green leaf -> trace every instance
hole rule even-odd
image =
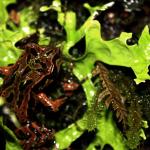
[[[51,9],[55,10],[59,12],[61,12],[61,4],[60,0],[53,0],[52,5],[48,6],[42,6],[40,9],[41,12],[47,11]]]
[[[16,62],[16,61],[19,57],[21,53],[21,50],[20,50],[15,47],[15,43],[19,40],[25,36],[34,32],[35,32],[35,29],[33,29],[28,25],[36,19],[36,16],[35,16],[33,11],[31,7],[23,9],[20,13],[21,17],[20,25],[19,27],[14,29],[15,30],[10,30],[6,28],[5,24],[4,25],[0,25],[0,35],[1,33],[0,40],[0,48],[1,52],[0,53],[0,66],[7,66],[8,64],[12,64]],[[29,21],[28,16],[30,16],[30,20]],[[7,20],[7,18],[6,18],[4,24]],[[6,16],[4,16],[5,19]],[[10,2],[12,2],[11,0]],[[2,3],[1,1],[0,3]],[[7,3],[8,5],[8,2]],[[3,6],[4,8],[4,5]],[[6,13],[7,15],[7,12]]]
[[[91,25],[87,28],[86,33],[86,53],[94,53],[97,59],[108,64],[113,65],[123,66],[127,67],[131,67],[134,72],[136,76],[136,80],[135,78],[136,83],[144,82],[146,79],[150,79],[150,76],[148,75],[148,71],[150,52],[149,54],[150,49],[148,41],[150,38],[147,25],[144,29],[140,38],[139,43],[132,46],[127,45],[125,42],[127,39],[131,37],[131,34],[126,33],[122,33],[118,38],[108,41],[104,41],[101,37],[100,32],[100,26],[99,22],[95,21],[91,21]]]
[[[93,62],[94,58],[95,59],[93,55],[92,54],[88,54],[88,56],[83,60],[81,60],[75,63],[75,66],[73,70],[74,74],[77,76],[80,81],[84,80],[85,78],[85,82],[83,82],[82,86],[86,95],[87,101],[87,103],[88,107],[91,103],[96,93],[96,89],[93,84],[91,80],[92,75],[91,72],[94,67]]]
[[[89,3],[84,3],[84,7],[88,9],[91,14],[92,14],[96,11],[99,10],[103,11],[110,7],[114,4],[114,2],[110,2],[104,5],[99,5],[93,6],[93,7],[88,4]]]
[[[13,147],[13,150],[22,150],[22,148],[18,140],[13,132],[13,131],[10,130],[7,126],[3,126],[4,130],[13,138],[13,141],[6,140],[6,150],[12,150]]]
[[[0,27],[1,25],[5,25],[5,24],[8,18],[7,10],[6,9],[7,5],[12,4],[10,3],[14,3],[17,1],[15,0],[1,0],[0,3],[0,12],[1,10],[0,15]]]
[[[55,140],[57,148],[61,150],[66,148],[69,147],[70,144],[82,135],[85,130],[85,124],[84,119],[80,119],[82,120],[78,120],[77,122],[70,125],[66,128],[60,131],[55,134]]]
[[[95,150],[95,146],[96,146],[100,145],[102,150],[104,146],[106,145],[104,144],[108,144],[113,147],[114,150],[127,150],[127,148],[125,146],[124,141],[123,143],[124,140],[120,132],[117,128],[117,127],[114,122],[112,117],[112,113],[107,113],[109,112],[105,111],[100,115],[103,115],[99,118],[98,119],[98,124],[97,128],[98,132],[97,132],[95,140],[88,146],[87,150]],[[107,114],[107,118],[105,115]]]
[[[18,140],[12,130],[11,130],[6,126],[3,124],[3,119],[4,118],[0,117],[0,125],[3,129],[5,133],[6,131],[5,135],[7,133],[12,139],[11,140],[6,138],[6,150],[13,150],[11,149],[16,150],[22,150],[22,147],[20,145]]]
[[[107,118],[105,115],[109,112],[105,112],[103,118],[102,116],[99,120],[98,129],[99,132],[97,134],[97,139],[99,139],[101,144],[102,149],[105,144],[108,144],[112,146],[114,150],[124,150],[126,149],[123,141],[125,139],[123,139],[120,131],[118,130],[116,125],[114,121],[113,120],[112,115],[111,113],[107,114]]]
[[[1,97],[0,98],[0,107],[4,105],[5,104],[5,100]]]
[[[6,29],[4,30],[0,28],[0,32],[2,33],[0,39],[0,47],[1,51],[0,56],[0,66],[7,66],[9,64],[15,63],[17,58],[20,56],[21,52],[21,51],[17,49],[14,45],[17,40],[18,38],[19,40],[21,35],[22,36],[22,34],[20,35],[21,34],[10,31]],[[15,42],[14,36],[16,39],[16,40]]]
[[[6,150],[12,150],[13,147],[13,150],[23,150],[20,145],[13,142],[7,141],[6,142]]]

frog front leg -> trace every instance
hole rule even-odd
[[[46,94],[41,92],[42,93],[34,94],[36,93],[32,93],[35,100],[36,100],[42,103],[44,106],[49,107],[55,112],[58,111],[59,107],[64,103],[67,98],[67,97],[60,98],[53,100],[49,99]]]
[[[62,82],[61,85],[64,91],[65,96],[64,97],[53,100],[49,99],[46,94],[42,92],[37,94],[33,93],[32,94],[34,98],[35,99],[42,103],[43,105],[47,107],[51,107],[51,108],[54,112],[58,111],[59,107],[63,104],[68,97],[72,96],[73,92],[74,91],[78,89],[79,85],[79,84],[73,81],[68,80],[70,81],[68,82]]]
[[[66,96],[69,97],[73,95],[73,91],[77,90],[79,88],[79,84],[73,81],[69,80],[68,81],[70,82],[61,82],[62,87]]]

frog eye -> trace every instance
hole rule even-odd
[[[31,43],[38,43],[39,39],[39,34],[37,33],[33,33],[35,34],[32,34],[22,39],[15,43],[15,46],[18,48],[24,49],[26,44]]]
[[[32,54],[36,56],[42,53],[45,53],[46,49],[46,47],[43,47],[35,43],[29,43],[25,45],[25,49],[27,52]]]

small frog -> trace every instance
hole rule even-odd
[[[61,98],[54,100],[49,99],[49,97],[42,91],[46,88],[57,79],[57,75],[59,74],[60,67],[62,62],[59,48],[53,48],[49,46],[44,46],[38,45],[35,36],[37,35],[32,35],[16,43],[16,46],[25,50],[15,64],[5,67],[0,67],[0,74],[4,76],[4,82],[0,89],[0,96],[4,97],[7,101],[10,106],[13,110],[15,112],[16,116],[21,124],[21,127],[15,131],[17,136],[21,132],[26,135],[27,135],[28,139],[20,141],[25,149],[30,149],[37,146],[38,147],[44,144],[46,141],[51,139],[54,135],[53,131],[50,130],[44,127],[39,126],[36,122],[30,120],[28,112],[29,106],[29,101],[38,101],[47,107],[50,107],[52,111],[57,111],[64,102],[66,98],[65,96]]]

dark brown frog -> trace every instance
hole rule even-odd
[[[50,130],[42,126],[42,127],[35,122],[30,120],[28,112],[29,106],[29,101],[37,101],[41,103],[45,106],[50,108],[53,111],[57,111],[59,107],[63,104],[66,97],[55,99],[57,100],[52,100],[42,91],[47,87],[56,80],[57,80],[57,76],[59,72],[61,63],[60,50],[57,48],[52,48],[48,46],[41,46],[35,43],[28,42],[31,37],[28,38],[21,41],[23,43],[20,47],[25,50],[15,64],[7,67],[0,67],[0,74],[4,76],[4,82],[0,89],[0,95],[6,99],[8,103],[15,113],[18,119],[21,124],[20,128],[16,130],[16,134],[19,135],[20,131],[27,135],[28,139],[22,140],[21,142],[24,148],[25,149],[29,149],[32,147],[38,147],[45,143],[48,140],[52,138],[54,133]]]

